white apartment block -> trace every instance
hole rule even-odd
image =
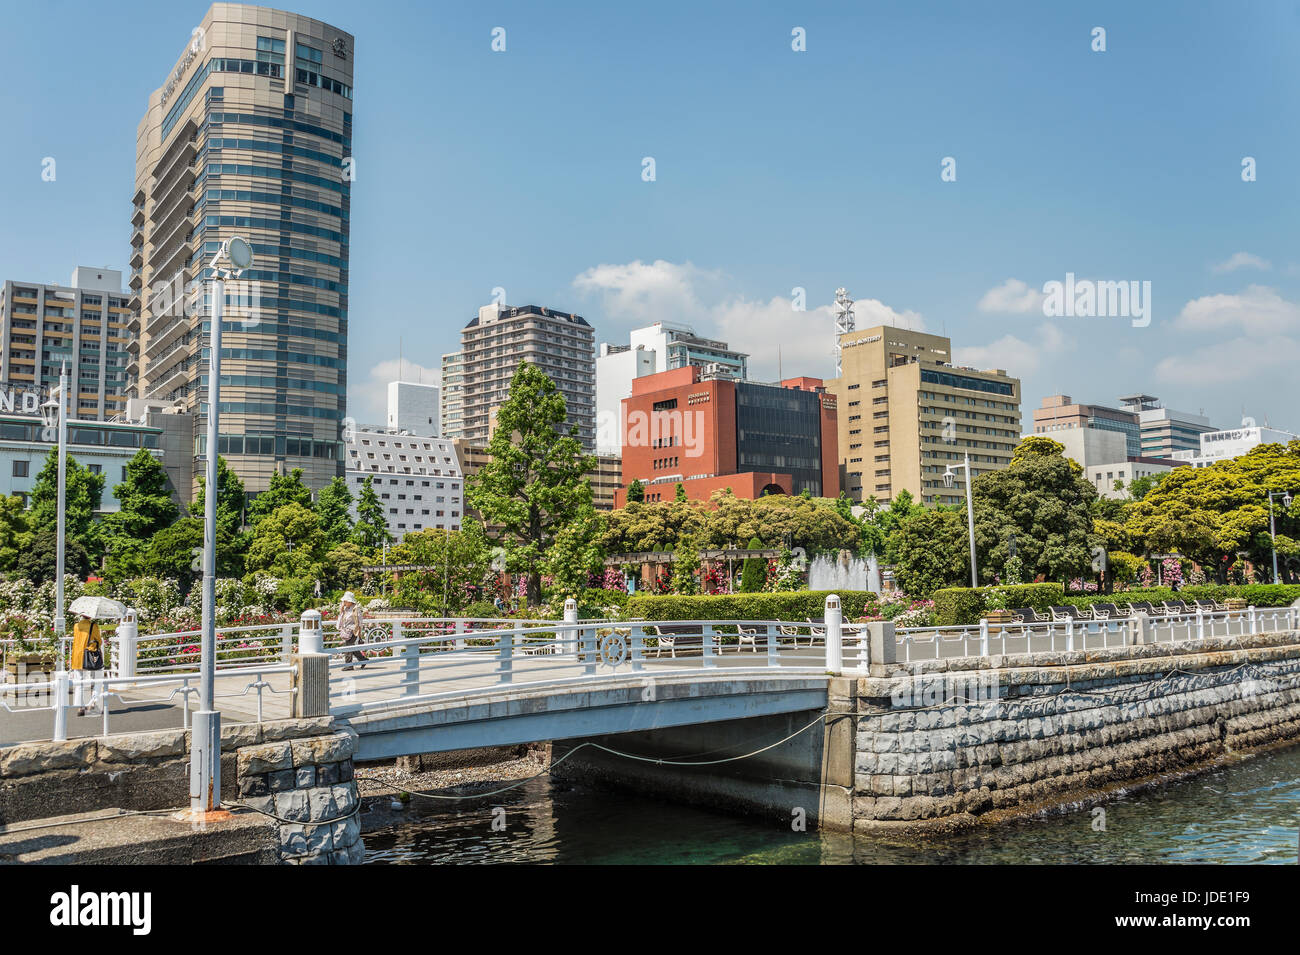
[[[462,469],[451,440],[412,434],[401,430],[362,426],[346,435],[346,479],[353,498],[353,517],[356,513],[356,502],[367,478],[385,509],[389,532],[398,540],[407,533],[428,528],[459,530],[464,512]]]

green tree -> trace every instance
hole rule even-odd
[[[19,495],[0,497],[0,572],[8,573],[14,570],[24,550],[23,544],[28,535],[28,525],[24,502]]]
[[[407,534],[389,553],[390,562],[394,564],[423,566],[431,569],[401,574],[396,586],[396,597],[405,604],[413,605],[422,610],[437,611],[442,615],[457,612],[482,597],[484,584],[491,577],[491,551],[480,524],[470,519],[457,531],[429,528]]]
[[[644,502],[645,494],[645,487],[639,479],[635,479],[627,488],[626,499],[627,503],[636,502]]]
[[[360,588],[364,576],[361,568],[368,563],[366,556],[357,544],[349,540],[334,544],[325,554],[323,564],[324,577],[323,585],[326,589],[343,590]]]
[[[543,565],[543,571],[553,578],[556,590],[564,596],[579,597],[586,588],[591,575],[599,573],[603,569],[604,552],[600,544],[604,523],[602,515],[589,505],[585,505],[556,534]]]
[[[966,521],[954,509],[922,509],[902,519],[893,539],[894,562],[896,577],[904,592],[914,597],[928,597],[937,589],[969,582]]]
[[[513,377],[508,398],[498,410],[496,429],[488,445],[489,461],[466,484],[466,498],[487,524],[501,528],[497,538],[505,550],[508,569],[527,574],[527,605],[536,607],[542,600],[541,573],[548,552],[560,531],[592,505],[592,492],[586,473],[594,468],[596,459],[583,453],[575,424],[562,433],[567,414],[564,398],[552,380],[533,364],[521,362]]]
[[[699,593],[699,574],[701,563],[698,550],[693,540],[689,538],[681,538],[674,550],[674,559],[672,565],[672,588],[675,593],[683,595],[693,595]]]
[[[357,517],[352,534],[353,541],[368,552],[374,552],[393,539],[389,531],[384,507],[372,486],[372,477],[366,476],[357,499]]]
[[[682,502],[689,500],[683,484],[679,481],[675,487],[675,501]]]
[[[296,504],[312,511],[312,498],[311,491],[302,481],[302,468],[295,468],[286,474],[276,474],[271,477],[267,490],[256,495],[248,509],[248,523],[255,529],[260,521],[282,507],[289,504]]]
[[[740,591],[746,593],[754,593],[761,592],[766,582],[766,560],[758,557],[746,557],[743,563],[742,569]],[[761,540],[753,536],[748,543],[747,549],[754,550],[762,549],[763,545]]]
[[[244,557],[252,535],[243,529],[246,506],[246,497],[243,482],[226,463],[225,459],[219,456],[218,460],[216,525],[217,529],[217,574],[221,577],[242,577],[244,573]],[[200,474],[198,492],[190,507],[190,513],[199,520],[200,537],[197,547],[203,546],[202,533],[206,502],[206,478]]]
[[[149,542],[153,535],[176,520],[179,510],[172,497],[169,479],[160,461],[145,448],[141,448],[126,466],[126,478],[113,489],[120,504],[119,510],[102,518],[102,536],[106,550],[106,571],[112,580],[121,580],[141,574]]]
[[[53,522],[39,526],[31,535],[31,541],[18,558],[15,570],[17,574],[39,585],[56,579],[57,569],[57,527]],[[67,534],[65,538],[65,574],[83,579],[89,574],[90,559],[85,548],[77,538]]]
[[[1223,584],[1240,551],[1257,567],[1271,567],[1274,538],[1270,535],[1268,492],[1278,493],[1300,488],[1300,439],[1285,444],[1262,444],[1244,455],[1202,468],[1178,467],[1167,473],[1161,482],[1142,497],[1125,506],[1125,527],[1135,545],[1131,550],[1147,554],[1178,552],[1214,573],[1216,581]],[[1288,557],[1300,557],[1300,504],[1285,508],[1280,497],[1274,499],[1274,517],[1280,574],[1285,583],[1297,580],[1296,569]]]
[[[293,578],[309,581],[322,578],[324,574],[322,565],[327,547],[327,542],[314,513],[299,502],[291,502],[283,505],[260,519],[255,527],[246,558],[246,571],[251,574],[263,569],[282,579]]]
[[[218,456],[218,470],[217,523],[219,530],[223,529],[231,536],[238,534],[243,529],[246,498],[243,482],[233,470],[229,468],[224,458]],[[202,520],[205,514],[205,489],[206,479],[204,475],[198,477],[199,486],[198,491],[190,507],[191,514]]]
[[[196,578],[201,577],[201,563],[197,563],[203,544],[204,530],[202,521],[195,517],[185,517],[166,527],[155,532],[147,542],[142,558],[142,571],[144,575],[164,578],[169,577],[176,578],[182,590],[188,590]],[[218,575],[229,576],[221,563],[222,548],[218,545]],[[222,532],[219,528],[218,539],[220,543]]]
[[[975,533],[981,582],[992,583],[998,569],[1005,567],[1013,534],[1026,579],[1064,580],[1088,571],[1092,560],[1092,548],[1101,541],[1093,531],[1094,509],[1097,493],[1076,462],[1064,456],[1062,444],[1036,435],[1019,442],[1007,469],[980,474],[973,482]]]
[[[320,527],[331,548],[351,539],[353,528],[353,521],[350,513],[352,498],[344,478],[336,477],[318,493],[315,509]]]
[[[104,476],[90,471],[69,455],[66,459],[65,514],[65,540],[77,542],[86,553],[93,556],[98,552],[99,543],[95,519],[96,512],[100,509],[105,482]],[[58,451],[54,448],[47,456],[31,492],[27,520],[29,530],[24,542],[25,547],[33,546],[34,536],[42,527],[56,527],[58,508]]]

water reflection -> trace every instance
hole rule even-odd
[[[1084,810],[916,843],[836,833],[796,833],[780,820],[739,817],[539,778],[510,793],[450,809],[416,800],[403,824],[366,834],[368,863],[445,863],[690,864],[973,864],[1296,863],[1300,808],[1300,749],[1294,748],[1161,788],[1120,798],[1106,805],[1103,832],[1094,813]]]

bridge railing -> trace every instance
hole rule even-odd
[[[659,675],[690,671],[769,672],[775,669],[825,673],[832,648],[855,666],[858,640],[855,631],[846,642],[833,639],[842,632],[838,626],[797,621],[706,620],[684,621],[579,621],[572,605],[565,620],[474,621],[487,628],[473,629],[454,620],[391,621],[385,640],[346,647],[322,638],[320,651],[327,659],[329,710],[344,714],[445,698],[488,694],[509,687],[539,687],[615,677],[650,680]]]
[[[942,627],[897,629],[897,661],[907,663],[930,659],[1100,649],[1146,643],[1180,643],[1215,637],[1231,637],[1300,629],[1300,607],[1247,608],[1242,610],[1204,611],[1163,615],[1137,615],[1100,620],[1058,620],[1037,623],[1019,622],[998,623],[983,620],[977,625]]]
[[[55,671],[48,680],[0,684],[0,709],[11,714],[49,713],[50,740],[68,739],[68,712],[73,709],[92,709],[100,720],[100,735],[106,736],[114,732],[115,719],[110,703],[115,700],[119,705],[116,717],[117,732],[123,732],[121,721],[128,702],[134,707],[154,705],[181,708],[181,728],[189,729],[191,703],[197,705],[200,677],[198,673],[156,674],[125,677],[110,675],[108,671]],[[216,702],[254,699],[255,715],[252,721],[235,720],[230,722],[263,722],[267,716],[264,704],[274,695],[291,696],[295,691],[293,678],[297,669],[292,665],[256,665],[226,668],[215,672],[214,695]]]

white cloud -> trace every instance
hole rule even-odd
[[[1234,338],[1197,349],[1182,355],[1165,357],[1155,365],[1155,375],[1160,382],[1198,388],[1247,381],[1259,383],[1262,377],[1271,372],[1289,375],[1300,362],[1300,342],[1283,335],[1264,339]],[[1269,388],[1261,387],[1257,393],[1266,394]]]
[[[384,424],[387,413],[387,387],[390,382],[398,380],[418,382],[426,384],[440,384],[440,370],[422,366],[410,360],[389,359],[380,362],[371,367],[365,379],[349,382],[348,415],[361,424]]]
[[[1268,270],[1272,268],[1272,263],[1253,254],[1243,251],[1235,253],[1226,260],[1212,266],[1212,271],[1216,273],[1230,272],[1243,268],[1252,268],[1260,270]]]
[[[1012,377],[1023,378],[1038,373],[1043,365],[1044,359],[1053,359],[1064,353],[1067,342],[1066,337],[1057,324],[1045,322],[1038,327],[1037,334],[1031,340],[1008,334],[987,345],[961,346],[954,348],[954,363],[989,370],[996,368],[1004,369]]]
[[[1300,359],[1300,304],[1283,299],[1274,288],[1252,284],[1239,294],[1216,294],[1188,301],[1174,321],[1174,327],[1180,331],[1210,333],[1216,336],[1213,342],[1182,354],[1168,355],[1156,363],[1155,378],[1164,383],[1200,388],[1248,381],[1259,394],[1270,392],[1269,379],[1275,375],[1277,384],[1292,374]]]
[[[982,296],[977,307],[981,312],[1009,313],[1018,314],[1037,313],[1041,314],[1042,306],[1045,296],[1042,292],[1029,286],[1024,282],[1015,278],[1008,278],[1002,284],[991,289]]]
[[[795,312],[789,296],[776,296],[766,301],[754,301],[729,293],[727,276],[722,272],[701,269],[690,263],[680,264],[659,260],[648,264],[639,260],[624,264],[601,264],[582,273],[573,280],[575,290],[601,298],[601,339],[618,343],[627,330],[661,320],[689,324],[701,336],[717,338],[750,355],[750,376],[758,380],[776,380],[779,375],[825,377],[833,376],[834,313],[830,303]],[[899,311],[875,299],[863,299],[854,303],[858,329],[886,323],[923,331],[925,322],[919,313],[908,310]]]
[[[1261,336],[1300,331],[1300,305],[1283,299],[1274,288],[1251,285],[1243,293],[1212,295],[1189,301],[1174,321],[1175,329],[1193,332],[1235,332]]]

